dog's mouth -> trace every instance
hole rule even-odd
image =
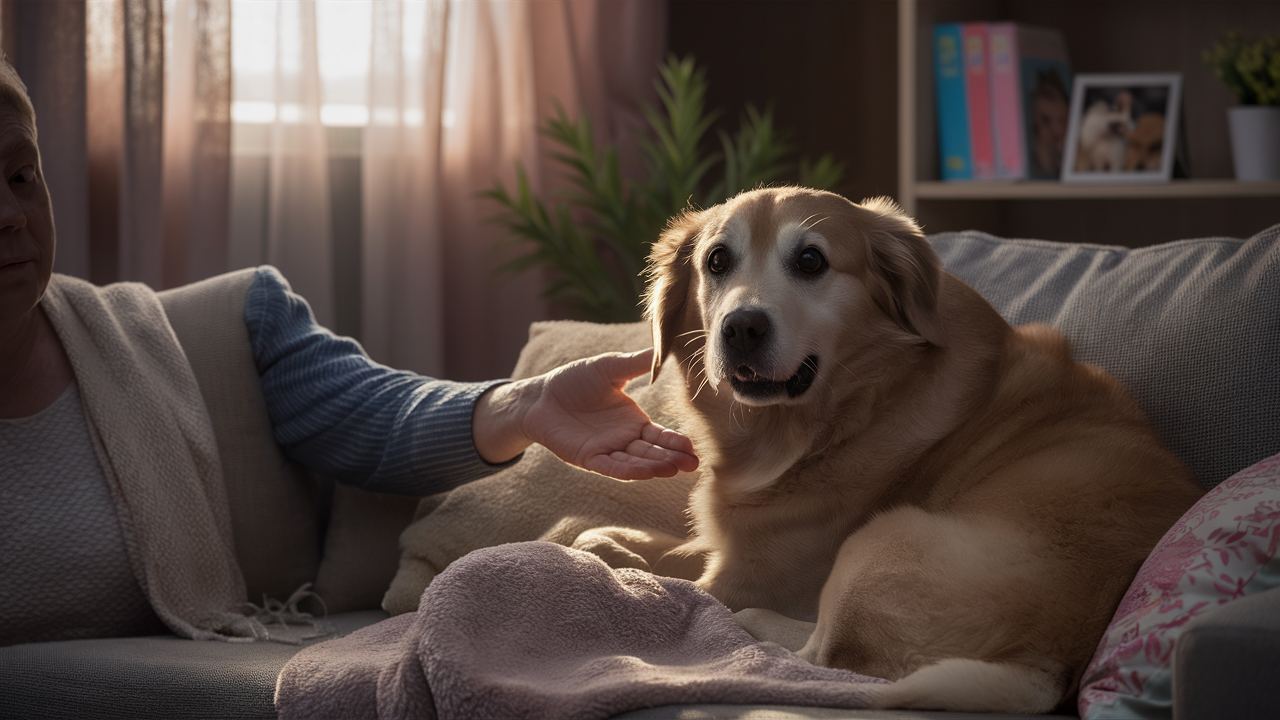
[[[759,400],[764,400],[784,393],[791,398],[796,398],[804,394],[813,383],[817,376],[818,366],[818,359],[816,355],[809,355],[803,360],[795,373],[785,380],[775,380],[759,374],[756,369],[744,364],[737,367],[730,379],[730,383],[735,392],[744,397]]]

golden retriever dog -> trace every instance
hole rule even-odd
[[[812,662],[894,680],[879,691],[878,705],[963,711],[1048,712],[1071,698],[1109,620],[1137,570],[1161,536],[1203,493],[1187,468],[1167,450],[1123,386],[1099,369],[1073,361],[1067,341],[1048,326],[1011,327],[976,291],[945,271],[916,223],[886,199],[855,204],[835,194],[798,188],[761,189],[675,219],[652,249],[647,309],[655,344],[654,377],[667,357],[675,357],[687,383],[684,430],[695,439],[704,467],[689,501],[693,534],[687,539],[623,528],[595,530],[579,541],[618,562],[690,579],[731,608],[755,616],[742,624],[793,649]]]
[[[1163,158],[1165,116],[1159,113],[1146,113],[1138,118],[1126,139],[1126,147],[1124,167],[1125,171],[1161,171]]]

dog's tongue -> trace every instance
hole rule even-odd
[[[745,365],[740,365],[735,372],[735,378],[742,382],[757,382],[767,380],[767,378],[763,378],[752,368]]]

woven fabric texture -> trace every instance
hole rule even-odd
[[[235,611],[244,599],[243,578],[234,555],[230,517],[213,428],[193,373],[153,291],[139,283],[120,283],[100,288],[70,276],[55,274],[40,304],[67,353],[81,392],[87,426],[113,498],[134,572],[157,614],[171,630],[186,637],[225,640],[254,634],[255,627]]]
[[[170,635],[25,644],[0,649],[0,718],[276,718],[273,698],[278,672],[302,647],[322,641],[318,638],[297,646],[270,642],[244,643],[195,642]],[[385,619],[388,615],[378,610],[329,616],[338,637]]]
[[[1131,391],[1167,444],[1209,489],[1236,472],[1280,451],[1280,224],[1247,239],[1211,238],[1180,241],[1138,249],[1029,240],[1008,240],[973,231],[932,235],[930,239],[947,269],[981,293],[1011,324],[1046,323],[1063,332],[1072,342],[1075,358],[1110,371]]]
[[[261,602],[264,595],[283,600],[303,583],[314,580],[320,560],[320,530],[310,477],[302,466],[290,460],[273,440],[270,420],[260,387],[244,318],[245,296],[258,271],[251,267],[157,294],[195,377],[213,425],[229,505],[235,550],[250,601]]]
[[[0,420],[0,485],[5,496],[0,505],[0,637],[0,646],[20,643],[149,634],[165,632],[134,575],[110,490],[93,447],[76,383],[72,382],[54,403],[32,417]]]
[[[475,403],[487,390],[504,380],[468,383],[427,378],[408,371],[395,370],[372,361],[355,340],[338,336],[316,324],[306,300],[292,292],[284,278],[270,265],[259,268],[245,300],[245,319],[275,438],[288,455],[316,472],[370,491],[423,496],[445,491],[513,465],[520,457],[496,466],[483,461],[473,443],[470,423]]]

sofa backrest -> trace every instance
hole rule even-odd
[[[316,483],[301,466],[287,458],[276,443],[261,390],[244,317],[245,295],[256,274],[252,267],[159,293],[160,300],[196,377],[212,421],[231,510],[236,555],[244,576],[249,600],[260,604],[264,595],[283,600],[304,583],[314,581],[319,566],[321,546]]]
[[[1134,395],[1170,449],[1186,462],[1207,489],[1280,450],[1280,228],[1278,224],[1248,239],[1214,238],[1187,240],[1136,249],[1098,245],[1003,239],[979,232],[941,233],[929,237],[947,269],[981,293],[1012,324],[1047,323],[1069,337],[1076,359],[1101,367],[1116,376]]]
[[[275,442],[244,318],[245,297],[258,271],[252,267],[159,293],[161,302],[198,381],[213,424],[229,500],[236,551],[251,602],[262,603],[264,596],[283,601],[303,584],[311,581],[329,613],[377,609],[399,563],[398,534],[410,523],[419,498],[371,493],[315,475],[288,457]]]

